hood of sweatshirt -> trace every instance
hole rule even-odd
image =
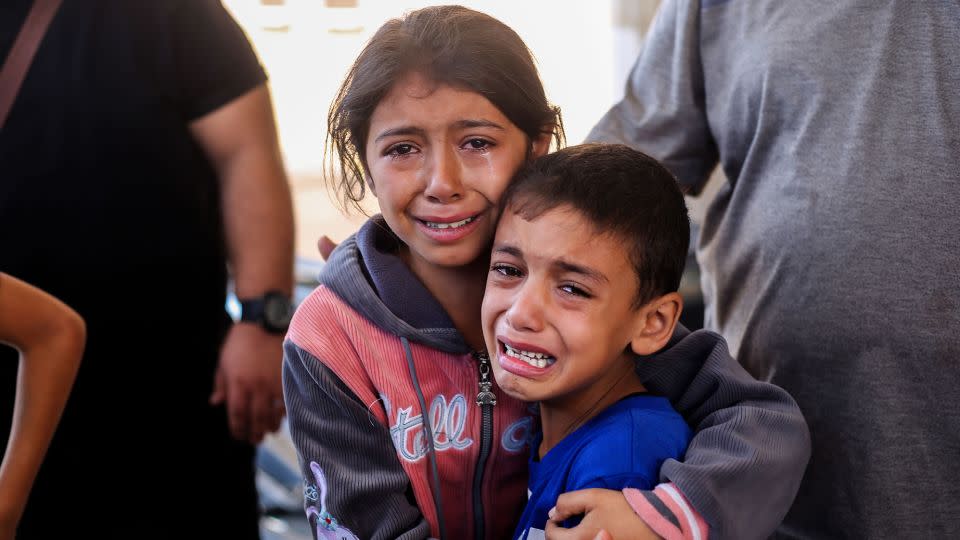
[[[465,354],[472,351],[441,305],[399,257],[400,240],[389,228],[381,216],[377,215],[370,219],[352,236],[343,242],[334,250],[320,274],[320,283],[329,288],[353,309],[382,329],[395,335],[451,354]]]

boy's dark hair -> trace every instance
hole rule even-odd
[[[351,206],[362,210],[359,204],[365,194],[365,150],[371,116],[382,99],[401,78],[411,73],[419,73],[432,82],[466,89],[482,94],[532,141],[547,130],[551,132],[558,149],[564,142],[562,122],[559,109],[548,102],[532,56],[521,38],[509,27],[491,16],[459,6],[435,6],[414,11],[386,22],[369,41],[352,65],[329,110],[325,176],[330,187],[336,192],[345,211]]]
[[[510,210],[526,220],[532,220],[549,211],[562,206],[570,206],[592,223],[598,234],[608,234],[623,241],[636,272],[639,292],[634,306],[639,307],[656,297],[678,289],[686,258],[689,241],[689,218],[683,195],[674,176],[654,158],[623,145],[615,144],[585,144],[566,148],[539,158],[527,164],[517,173],[501,199],[501,215]]]

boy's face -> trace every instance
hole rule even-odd
[[[565,406],[596,402],[633,364],[632,356],[626,352],[641,325],[644,309],[633,306],[638,290],[635,271],[620,240],[612,235],[597,234],[592,224],[570,206],[560,206],[529,222],[508,209],[500,220],[496,233],[482,310],[484,335],[497,383],[508,394],[518,399]]]

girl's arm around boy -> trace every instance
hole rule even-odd
[[[645,387],[652,393],[667,397],[695,431],[683,461],[667,460],[660,470],[660,485],[652,492],[627,491],[627,501],[648,526],[662,538],[758,539],[768,537],[782,521],[796,494],[810,455],[810,439],[807,425],[797,404],[786,391],[775,385],[758,381],[746,372],[730,355],[725,341],[717,333],[701,330],[692,333],[680,326],[668,345],[660,352],[639,362],[638,371]],[[587,490],[568,497],[561,496],[556,521],[599,507],[608,518],[633,518],[609,511],[610,491]],[[598,522],[587,513],[582,530],[573,535],[558,534],[566,531],[551,526],[554,539],[593,538],[599,530],[614,525]],[[618,510],[625,507],[618,493]]]

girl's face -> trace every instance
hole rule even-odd
[[[372,113],[365,155],[371,189],[377,197],[381,212],[389,226],[407,246],[418,267],[455,267],[468,265],[487,253],[495,230],[498,201],[513,174],[529,156],[543,154],[549,146],[549,137],[540,138],[532,147],[526,135],[486,98],[475,92],[433,82],[413,72],[401,79],[383,99]]]

